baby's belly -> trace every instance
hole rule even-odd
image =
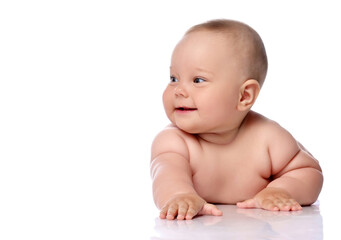
[[[254,197],[257,193],[266,187],[270,181],[267,179],[265,179],[256,173],[239,172],[213,173],[209,173],[204,171],[200,171],[193,175],[193,182],[195,189],[199,195],[207,201],[211,203],[232,204]]]

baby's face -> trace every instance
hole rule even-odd
[[[235,128],[239,123],[237,106],[239,98],[239,89],[244,80],[237,60],[238,54],[234,52],[234,41],[221,34],[208,31],[196,31],[188,34],[181,40],[174,50],[171,61],[170,74],[170,82],[163,94],[163,101],[166,113],[171,122],[183,130],[190,133],[210,133],[224,131]]]

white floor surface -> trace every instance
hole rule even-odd
[[[219,207],[223,212],[223,217],[205,216],[201,216],[189,221],[178,221],[162,220],[156,217],[154,226],[150,240],[165,239],[217,239],[279,239],[283,240],[290,239],[300,240],[329,239],[324,237],[324,226],[319,204],[317,203],[312,206],[304,207],[302,211],[296,212],[274,212],[257,209],[239,209],[233,205],[220,205]]]

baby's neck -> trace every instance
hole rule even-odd
[[[244,118],[242,122],[237,126],[235,128],[224,131],[209,133],[203,133],[197,134],[198,137],[206,142],[219,145],[228,145],[232,143],[237,137],[245,122],[246,118]]]
[[[216,133],[206,133],[198,134],[199,139],[200,138],[206,142],[219,145],[227,145],[232,143],[236,138],[239,132],[239,128],[235,128],[237,129],[230,130],[226,132]]]

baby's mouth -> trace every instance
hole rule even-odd
[[[178,107],[177,106],[176,111],[183,112],[189,112],[197,110],[197,108],[182,107]]]

